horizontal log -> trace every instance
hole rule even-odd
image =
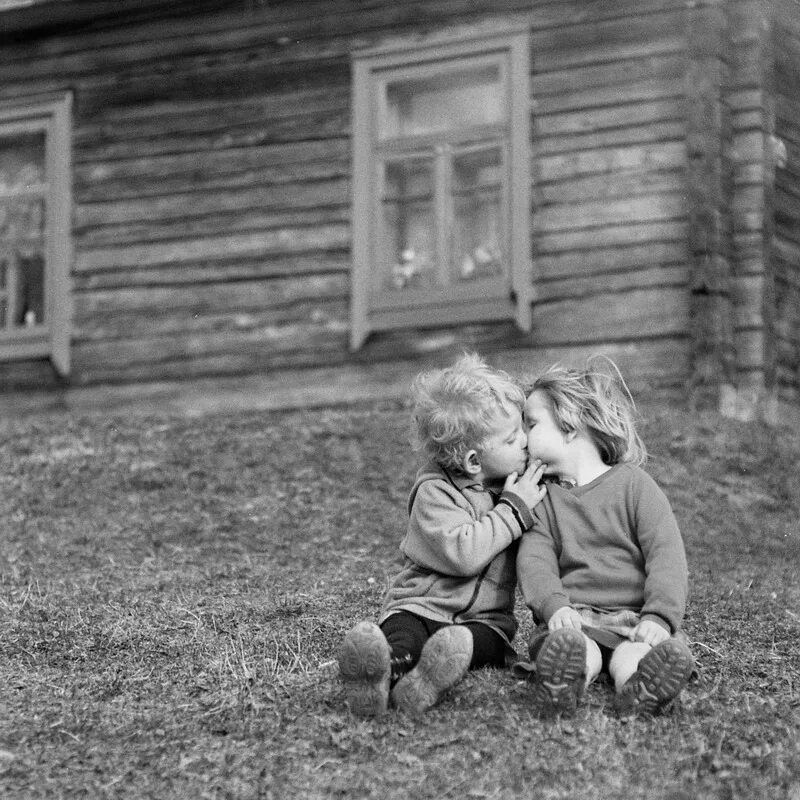
[[[762,111],[764,102],[764,94],[762,88],[744,88],[733,91],[730,91],[725,94],[725,101],[730,111],[732,122],[736,120],[739,114],[746,115],[755,110]]]
[[[740,43],[736,48],[731,48],[728,54],[727,64],[729,72],[729,84],[739,89],[746,88],[756,88],[763,85],[765,66],[761,43],[758,41]]]
[[[75,296],[75,317],[80,321],[97,314],[141,312],[145,314],[185,311],[193,314],[216,313],[223,311],[242,311],[268,309],[314,298],[341,298],[349,296],[349,276],[340,274],[322,275],[251,280],[171,287],[159,286],[135,287],[112,290],[98,290]]]
[[[541,138],[587,132],[596,132],[609,128],[619,128],[650,123],[660,123],[683,119],[682,98],[664,100],[609,107],[584,109],[580,111],[549,115],[534,114],[532,119],[534,135]]]
[[[587,108],[613,107],[666,100],[674,100],[683,96],[683,82],[681,77],[660,76],[646,80],[630,81],[630,71],[625,73],[629,83],[612,83],[601,86],[586,88],[582,74],[572,75],[570,83],[560,92],[552,95],[542,94],[532,91],[532,107],[538,115],[547,115],[566,112],[572,112]]]
[[[137,198],[193,189],[207,191],[264,185],[281,185],[298,181],[342,178],[350,175],[350,142],[342,138],[323,141],[315,141],[219,151],[199,151],[192,153],[110,161],[93,160],[75,165],[74,174],[76,203],[100,201],[109,198]]]
[[[686,160],[685,143],[680,141],[660,142],[645,145],[615,146],[600,149],[579,151],[554,155],[536,155],[533,160],[532,168],[536,184],[568,179],[575,180],[583,176],[600,175],[605,179],[613,180],[618,175],[629,172],[638,173],[677,169],[684,169]]]
[[[337,112],[350,106],[350,87],[349,82],[340,87],[332,83],[328,86],[298,91],[295,87],[273,94],[242,98],[215,97],[211,93],[201,99],[186,102],[164,104],[161,108],[150,105],[133,105],[113,108],[103,115],[96,115],[76,126],[73,138],[76,149],[81,151],[124,140],[132,142],[141,139],[161,139],[165,137],[192,135],[198,132],[228,131],[263,126],[264,120],[293,119],[305,109],[313,109],[318,114]]]
[[[734,343],[736,354],[736,367],[740,370],[749,370],[762,368],[764,364],[764,356],[768,346],[766,334],[762,327],[738,329],[734,333]]]
[[[680,191],[668,194],[642,195],[628,199],[616,200],[609,199],[583,202],[569,202],[540,207],[533,216],[532,229],[535,234],[563,231],[625,223],[646,223],[664,220],[673,220],[685,218],[687,210],[685,196]]]
[[[539,155],[565,154],[611,147],[624,147],[676,141],[684,141],[686,133],[685,120],[673,120],[618,128],[610,128],[598,132],[592,131],[576,134],[545,137],[535,136],[534,151]]]
[[[145,337],[136,339],[76,342],[73,349],[75,370],[91,379],[127,379],[140,373],[154,377],[189,377],[194,374],[253,371],[258,364],[266,368],[281,366],[301,366],[308,364],[332,363],[346,354],[347,330],[343,327],[336,331],[325,325],[298,326],[275,326],[254,330],[173,335],[166,337]]]
[[[310,300],[299,300],[276,307],[219,309],[215,311],[206,309],[201,313],[194,313],[191,308],[155,309],[158,313],[122,312],[89,313],[79,304],[73,338],[80,342],[102,342],[108,340],[126,340],[156,336],[189,335],[238,332],[284,326],[297,328],[299,324],[329,327],[336,330],[349,325],[349,298],[322,298]]]
[[[133,199],[110,198],[105,202],[78,204],[75,210],[74,223],[77,231],[102,226],[114,226],[144,222],[161,229],[174,221],[251,213],[258,209],[265,217],[271,212],[299,212],[333,206],[349,206],[350,192],[350,179],[331,180],[270,185],[244,189],[219,189],[213,192],[202,190]],[[289,224],[285,221],[269,227]]]
[[[605,293],[601,292],[589,297],[553,300],[534,304],[532,337],[543,345],[598,341],[608,336],[612,330],[615,339],[622,340],[638,337],[680,335],[688,331],[689,319],[688,293],[682,288],[637,289],[629,292]]]
[[[731,202],[731,209],[733,213],[746,213],[750,211],[755,211],[760,213],[764,207],[765,201],[764,185],[745,185],[738,188]]]
[[[734,162],[732,165],[732,177],[737,188],[750,185],[756,185],[763,186],[766,174],[765,167],[763,162],[751,163],[744,163]]]
[[[550,255],[578,249],[588,251],[598,248],[621,246],[641,245],[652,242],[686,240],[687,232],[687,223],[682,220],[668,222],[629,224],[619,223],[609,224],[599,228],[591,228],[575,231],[564,230],[552,233],[540,233],[534,236],[534,258],[543,255]]]
[[[636,268],[602,272],[597,272],[587,275],[575,274],[557,278],[539,279],[534,282],[534,294],[536,303],[573,298],[591,298],[600,292],[607,293],[619,292],[621,297],[634,290],[643,289],[680,287],[688,293],[690,270],[687,264],[663,266],[652,266],[648,262]]]
[[[134,267],[165,265],[238,256],[277,253],[288,254],[350,247],[350,225],[336,224],[303,228],[288,228],[269,231],[259,231],[179,241],[79,250],[75,256],[74,271],[78,273],[99,270],[116,270]]]
[[[269,235],[273,231],[281,232],[288,228],[299,229],[317,226],[321,228],[338,224],[349,225],[351,216],[349,205],[343,204],[321,209],[268,212],[246,210],[218,215],[196,216],[176,220],[155,218],[154,222],[131,223],[76,230],[75,245],[80,251],[111,247],[131,247],[172,243],[178,241],[193,241],[198,239],[239,234]]]
[[[654,172],[642,171],[619,171],[586,177],[562,180],[556,183],[535,183],[532,191],[534,207],[540,204],[551,205],[567,203],[573,204],[600,198],[610,200],[623,197],[632,199],[638,196],[646,197],[654,194],[669,195],[685,191],[686,185],[685,176],[680,170]]]
[[[186,262],[179,265],[159,265],[152,268],[132,267],[122,270],[79,273],[73,276],[73,287],[76,292],[88,292],[100,289],[118,289],[147,286],[175,286],[282,277],[299,276],[323,273],[349,273],[351,266],[351,255],[348,248],[337,251],[314,251],[296,254],[270,254],[227,258],[205,261]]]
[[[761,208],[746,207],[740,210],[734,209],[731,216],[734,237],[740,233],[750,233],[763,235],[764,227],[764,218]]]
[[[530,81],[531,96],[535,100],[558,102],[558,97],[563,96],[570,97],[572,93],[595,89],[602,91],[609,87],[619,86],[624,92],[625,87],[636,81],[665,81],[681,80],[685,71],[685,57],[683,53],[668,53],[643,59],[624,60],[595,64],[588,68],[567,68],[545,72],[541,71],[536,60],[536,53],[532,53],[533,65]]]
[[[776,256],[780,257],[786,264],[800,264],[800,241],[790,239],[780,230],[779,235],[775,237],[772,243]]]
[[[160,155],[267,146],[342,138],[350,138],[350,108],[346,107],[325,110],[312,107],[298,109],[297,113],[291,117],[264,118],[250,126],[230,129],[224,127],[210,131],[198,130],[145,139],[119,139],[91,146],[91,159],[97,161],[108,161],[131,158],[152,158]],[[85,162],[89,156],[77,150],[77,162]]]
[[[613,247],[594,247],[584,250],[576,250],[547,254],[539,254],[534,258],[533,267],[534,285],[540,280],[560,279],[571,280],[576,277],[592,279],[601,283],[607,273],[620,272],[624,274],[650,267],[672,268],[676,265],[682,269],[688,260],[685,240],[679,239],[674,241],[649,241],[645,244],[621,245]]]
[[[733,322],[735,329],[760,327],[764,323],[763,314],[764,292],[765,278],[763,273],[758,275],[738,276],[733,277],[730,281],[734,315]]]

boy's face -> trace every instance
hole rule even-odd
[[[484,441],[480,451],[479,458],[484,480],[504,479],[513,472],[522,473],[525,469],[527,461],[526,438],[520,411],[513,407],[497,414],[491,432]]]
[[[530,459],[539,459],[548,465],[548,473],[557,468],[563,461],[566,436],[559,428],[553,415],[548,398],[543,392],[536,390],[528,398],[525,405],[525,421],[528,429],[527,438],[527,445]]]

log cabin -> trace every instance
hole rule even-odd
[[[693,402],[713,403],[730,416],[775,418],[800,402],[800,4],[795,0],[85,0],[0,0],[0,390],[253,374],[448,356],[463,348],[517,359],[514,363],[569,362],[600,352],[615,358],[638,385],[677,389]]]

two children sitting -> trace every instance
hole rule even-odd
[[[392,706],[413,715],[431,707],[472,668],[509,665],[532,681],[531,699],[537,715],[573,714],[584,688],[605,669],[615,685],[615,708],[620,715],[656,712],[676,697],[688,681],[695,664],[680,628],[687,595],[687,566],[679,529],[665,495],[641,467],[647,455],[635,428],[632,402],[620,381],[600,372],[549,369],[526,393],[504,372],[491,368],[476,356],[463,356],[450,368],[421,373],[412,385],[414,430],[418,444],[431,461],[419,470],[408,500],[409,525],[401,546],[405,564],[388,589],[376,623],[362,621],[347,633],[338,655],[348,708],[360,716],[378,716]],[[530,641],[528,662],[518,662],[511,643],[517,630],[514,607],[517,579],[537,627]]]

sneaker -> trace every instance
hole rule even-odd
[[[340,648],[338,656],[340,674],[345,686],[345,702],[353,714],[366,717],[379,716],[387,712],[391,671],[390,660],[390,647],[380,628],[372,622],[363,621],[354,626],[347,634]]]
[[[694,660],[687,646],[673,638],[654,646],[639,662],[637,671],[631,676],[616,696],[614,702],[614,708],[621,717],[636,714],[653,714],[675,698],[687,684],[694,668]]]
[[[536,658],[536,667],[533,688],[533,707],[538,716],[547,718],[559,715],[570,716],[574,714],[584,687],[586,662],[586,646],[584,635],[578,630],[570,628],[561,628],[550,633],[545,640]]]
[[[434,706],[446,691],[461,681],[468,670],[472,659],[473,649],[472,633],[464,626],[451,625],[435,632],[424,645],[418,662],[412,670],[398,681],[391,693],[392,701],[398,709],[408,714],[417,715]]]

